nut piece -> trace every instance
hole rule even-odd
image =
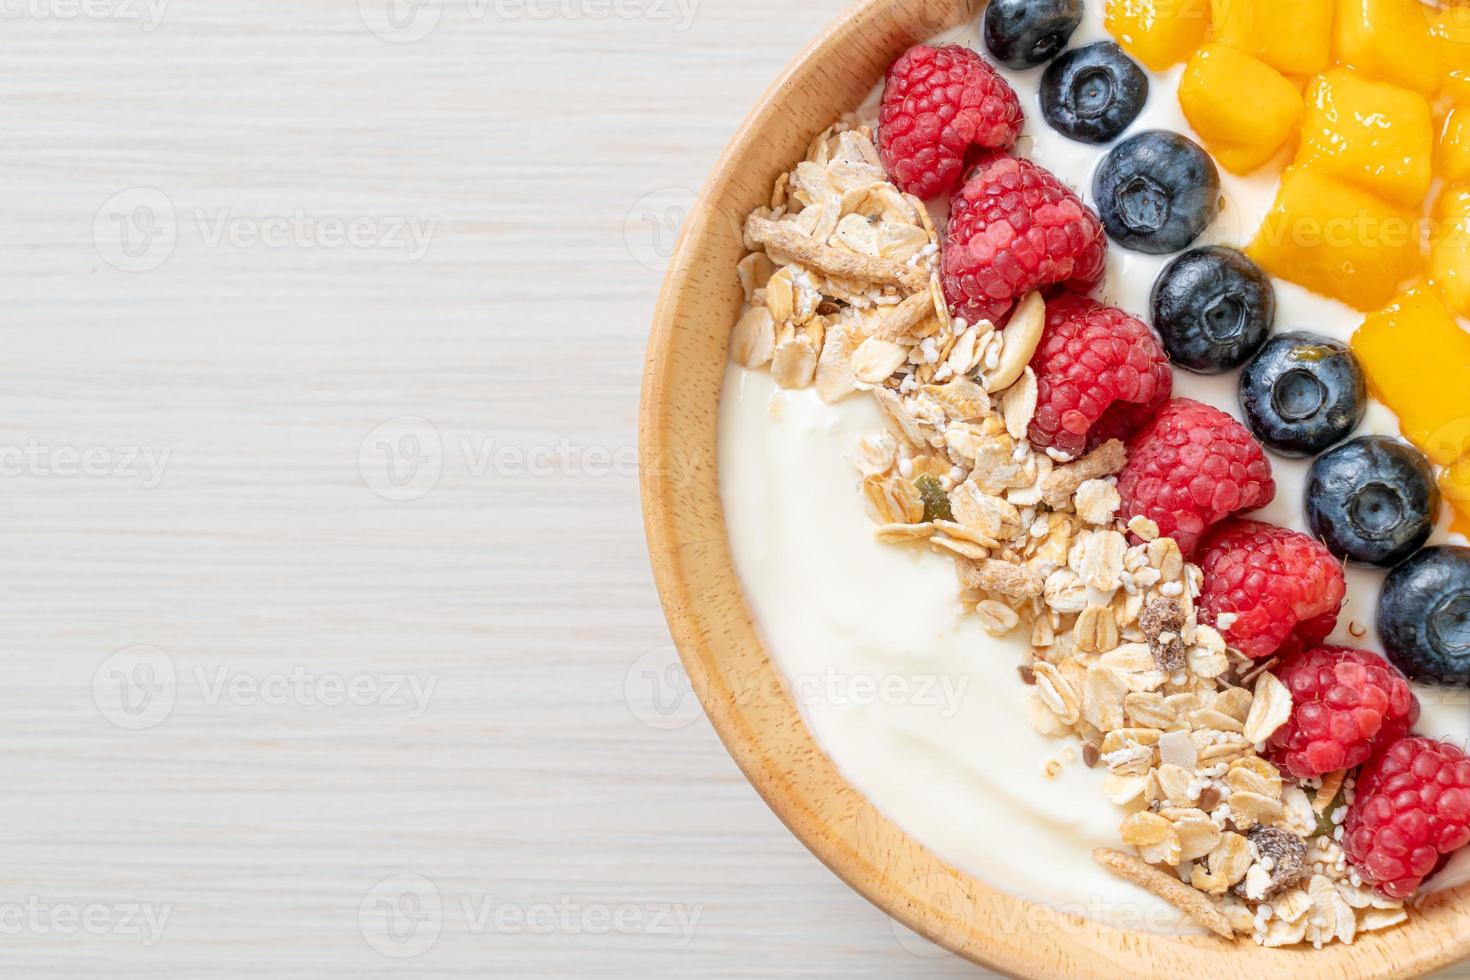
[[[1004,391],[1000,397],[1002,415],[1007,433],[1017,440],[1026,439],[1027,432],[1036,410],[1039,393],[1038,384],[1034,371],[1028,367],[1017,382]]]
[[[1186,649],[1180,636],[1187,619],[1179,603],[1171,599],[1161,597],[1146,602],[1139,616],[1139,627],[1145,635],[1159,669],[1170,673],[1186,667]]]
[[[1254,901],[1266,901],[1300,882],[1305,874],[1306,843],[1300,836],[1278,828],[1254,827],[1248,834],[1248,840],[1260,857],[1260,861],[1251,868],[1246,878],[1233,886],[1233,892],[1239,897]],[[1266,876],[1264,882],[1253,882],[1251,877],[1258,877],[1257,868]]]
[[[986,391],[994,393],[1007,389],[1019,379],[1034,355],[1044,330],[1046,319],[1045,305],[1040,293],[1033,291],[1021,300],[1004,330],[1004,342],[997,365],[985,378]]]

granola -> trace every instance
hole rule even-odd
[[[1291,716],[1292,694],[1270,669],[1231,650],[1221,632],[1197,620],[1202,574],[1152,520],[1121,520],[1116,477],[1128,458],[1123,444],[1114,439],[1075,459],[1035,450],[1026,436],[1037,407],[1037,380],[1029,365],[1046,323],[1046,303],[1038,292],[1025,297],[1005,329],[951,317],[938,281],[939,237],[922,203],[887,183],[870,126],[850,116],[817,137],[806,160],[778,181],[770,207],[755,211],[744,226],[749,253],[738,268],[747,303],[732,336],[731,357],[747,367],[767,366],[785,389],[813,386],[826,403],[857,395],[874,398],[888,426],[863,438],[853,454],[863,503],[880,539],[900,547],[929,548],[954,560],[957,596],[988,634],[1026,636],[1030,652],[1020,666],[1027,717],[1041,734],[1076,738],[1082,763],[1106,770],[1105,795],[1126,811],[1118,840],[1138,852],[1097,851],[1098,863],[1168,901],[1222,937],[1242,936],[1266,946],[1342,941],[1404,921],[1406,910],[1366,889],[1343,858],[1340,824],[1324,820],[1324,807],[1353,788],[1343,772],[1306,787],[1287,778],[1260,754],[1269,738]]]

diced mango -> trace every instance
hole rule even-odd
[[[1397,414],[1403,434],[1441,466],[1451,466],[1470,452],[1470,333],[1462,328],[1434,291],[1417,288],[1402,295],[1383,311],[1369,316],[1355,334],[1351,343],[1363,366],[1373,395]]]
[[[1470,64],[1464,69],[1450,72],[1445,78],[1441,91],[1458,106],[1470,106]],[[1467,63],[1470,63],[1470,58],[1466,58]]]
[[[1290,138],[1302,119],[1303,101],[1296,87],[1277,70],[1247,53],[1219,42],[1200,48],[1190,60],[1179,85],[1179,103],[1190,124],[1222,165],[1236,173],[1248,173],[1269,161]]]
[[[1419,211],[1402,208],[1312,167],[1292,167],[1283,175],[1276,200],[1246,252],[1272,274],[1366,311],[1379,309],[1395,295],[1401,283],[1424,270]]]
[[[1297,163],[1306,163],[1404,206],[1422,206],[1432,179],[1434,136],[1432,112],[1427,100],[1417,93],[1393,84],[1375,81],[1346,69],[1335,69],[1318,76],[1308,91]]]
[[[1207,147],[1211,155],[1220,166],[1233,173],[1243,175],[1252,173],[1271,161],[1276,155],[1276,150],[1263,144],[1229,143],[1206,141]]]
[[[1463,66],[1470,62],[1470,4],[1457,0],[1444,5],[1433,25],[1434,32],[1441,40],[1441,56],[1450,67]]]
[[[1211,0],[1213,39],[1252,55],[1284,73],[1312,75],[1322,71],[1330,64],[1334,0]]]
[[[1437,34],[1437,8],[1415,0],[1339,0],[1333,44],[1339,62],[1371,76],[1400,84],[1426,95],[1432,95],[1440,89],[1446,69],[1457,66],[1445,64],[1444,40]]]
[[[1105,26],[1122,47],[1147,67],[1156,71],[1162,71],[1185,60],[1205,41],[1209,27],[1209,0],[1107,0],[1105,11]]]
[[[1462,105],[1454,108],[1447,114],[1440,136],[1435,167],[1437,175],[1446,182],[1453,183],[1470,179],[1470,106]]]
[[[1470,317],[1470,185],[1457,185],[1446,189],[1439,201],[1436,212],[1436,224],[1430,263],[1430,273],[1451,309],[1461,316]],[[1466,403],[1470,407],[1470,389],[1464,395]]]

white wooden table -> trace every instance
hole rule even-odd
[[[647,322],[678,217],[742,115],[783,64],[844,6],[842,0],[436,0],[390,8],[384,0],[11,0],[0,7],[0,265],[5,281],[0,384],[0,490],[9,529],[0,574],[7,676],[0,690],[0,974],[8,977],[381,976],[976,976],[978,971],[896,931],[807,854],[754,796],[679,683],[645,559],[633,463],[637,393]]]

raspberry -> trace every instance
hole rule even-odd
[[[1345,820],[1343,845],[1348,859],[1364,881],[1390,899],[1408,899],[1439,866],[1442,858],[1470,842],[1470,759],[1457,747],[1425,738],[1402,738],[1385,748],[1360,774],[1354,801]]]
[[[1173,378],[1165,352],[1144,323],[1124,312],[1077,296],[1065,295],[1048,303],[1046,328],[1032,361],[1038,384],[1037,408],[1029,432],[1030,440],[1039,450],[1051,447],[1074,457],[1110,438],[1125,437],[1170,397]]]
[[[1225,525],[1208,540],[1200,565],[1204,582],[1199,602],[1200,620],[1220,628],[1230,646],[1255,660],[1283,651],[1290,653],[1317,642],[1333,628],[1346,592],[1344,571],[1323,544],[1304,534],[1256,521],[1238,520]],[[1222,616],[1235,617],[1228,627],[1218,626]]]
[[[1051,173],[1029,161],[996,154],[983,156],[962,188],[954,195],[942,253],[943,291],[954,315],[974,323],[984,319],[999,324],[1018,298],[1037,288],[1058,284],[1086,292],[1104,273],[1107,243],[1101,223],[1093,212]]]
[[[904,191],[926,199],[950,193],[960,184],[966,152],[971,146],[1005,150],[1014,144],[1025,121],[1017,95],[991,65],[970,49],[955,45],[936,47],[921,45],[911,48],[890,67],[883,92],[878,134],[881,159],[892,179]]]
[[[1265,506],[1274,498],[1275,489],[1270,466],[1259,444],[1237,420],[1210,406],[1182,397],[1165,405],[1151,424],[1134,434],[1128,445],[1128,462],[1118,478],[1125,519],[1140,515],[1156,521],[1163,536],[1173,537],[1187,558],[1193,555],[1207,529],[1232,514]]]
[[[1397,669],[1375,654],[1351,648],[1325,647],[1294,654],[1274,671],[1293,696],[1292,716],[1270,739],[1271,760],[1301,780],[1360,765],[1368,759],[1374,748],[1403,738],[1419,717],[1419,705],[1406,679]]]

